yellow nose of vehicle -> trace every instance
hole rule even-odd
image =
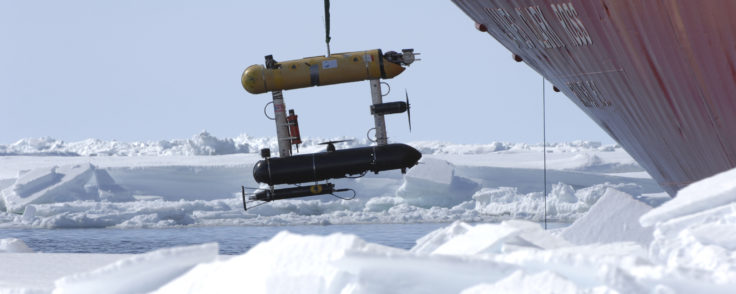
[[[265,67],[262,65],[252,65],[245,69],[241,78],[241,82],[245,90],[252,94],[258,94],[266,92],[266,87],[264,79],[264,73]]]

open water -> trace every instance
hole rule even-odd
[[[405,249],[409,249],[415,245],[415,241],[433,230],[450,225],[447,223],[417,223],[413,224],[361,224],[339,225],[302,225],[280,226],[217,226],[144,229],[0,229],[0,239],[11,237],[21,239],[36,252],[59,253],[142,253],[161,248],[216,242],[219,243],[220,254],[232,255],[244,253],[259,243],[268,240],[281,231],[286,231],[306,235],[328,235],[334,233],[354,234],[369,242]],[[549,228],[560,228],[567,224],[550,224]]]

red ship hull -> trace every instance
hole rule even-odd
[[[677,190],[691,183],[736,166],[736,1],[705,0],[701,1],[683,0],[638,1],[618,0],[589,1],[585,0],[452,0],[478,25],[562,91],[642,165],[666,192],[674,196]]]

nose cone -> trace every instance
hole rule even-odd
[[[406,149],[404,153],[404,162],[410,167],[416,165],[421,158],[422,156],[421,152],[420,152],[416,149],[410,146],[406,145],[404,145]]]
[[[241,82],[245,90],[252,94],[258,94],[266,92],[266,87],[264,79],[264,72],[265,68],[261,65],[253,65],[246,68],[241,78]]]
[[[384,62],[383,67],[383,74],[382,78],[387,79],[389,79],[399,75],[400,74],[405,70],[405,68],[398,64],[397,64],[390,62]]]
[[[389,144],[387,150],[393,154],[390,158],[400,165],[401,168],[408,168],[413,166],[417,164],[420,159],[421,159],[422,155],[419,151],[412,147],[408,145],[404,144]]]
[[[374,167],[373,172],[397,169],[402,169],[410,168],[416,165],[422,156],[420,152],[412,147],[404,144],[395,143],[386,145],[372,147],[375,154],[374,160],[372,164]]]
[[[255,180],[259,183],[270,183],[267,163],[263,160],[259,160],[254,166],[253,171],[253,176]]]

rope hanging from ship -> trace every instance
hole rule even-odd
[[[546,148],[547,144],[546,135],[546,102],[545,83],[545,79],[542,75],[542,110],[543,132],[543,175],[544,197],[544,229],[547,230],[547,165]]]

